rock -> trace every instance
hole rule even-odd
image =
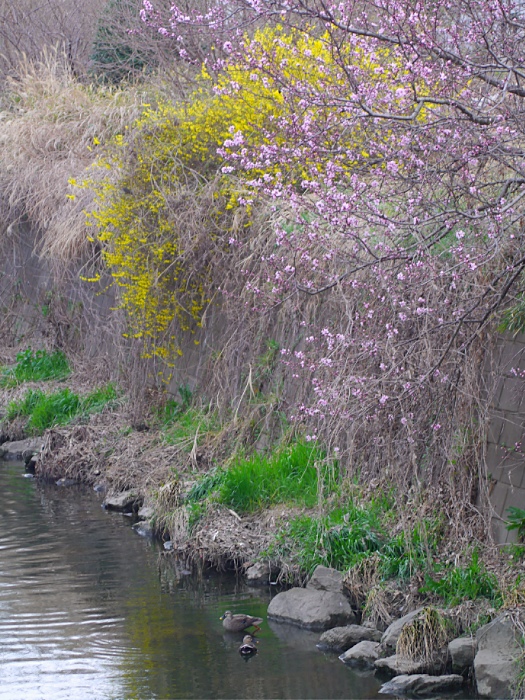
[[[31,439],[3,443],[2,448],[2,458],[6,460],[18,460],[23,461],[26,463],[35,455],[41,452],[43,446],[43,442],[42,438],[29,438]]]
[[[273,598],[268,607],[268,617],[277,621],[288,622],[304,628],[316,631],[322,631],[338,625],[352,624],[356,622],[356,614],[352,611],[349,601],[343,594],[309,587],[311,588],[294,588],[280,593]]]
[[[73,479],[64,477],[64,478],[59,479],[54,483],[58,486],[61,487],[66,487],[71,486],[77,484],[77,482]]]
[[[339,656],[339,659],[344,663],[350,665],[374,666],[375,661],[379,659],[381,648],[381,643],[365,640],[358,643]]]
[[[465,675],[473,665],[473,663],[477,648],[477,641],[472,637],[465,637],[452,640],[448,645],[448,649],[451,662],[452,672]]]
[[[172,541],[165,541],[163,544],[164,549],[167,551],[171,551],[174,549],[174,545]]]
[[[322,634],[317,647],[323,650],[328,650],[336,652],[343,652],[362,641],[380,642],[382,635],[380,631],[354,624],[343,627],[336,627],[328,630]]]
[[[131,528],[141,536],[146,537],[153,538],[155,535],[155,530],[151,521],[149,520],[145,520],[134,524]]]
[[[376,630],[377,629],[378,631],[378,628],[375,623],[371,620],[362,619],[361,624],[364,627]],[[381,630],[381,634],[385,631],[386,627],[385,629]]]
[[[118,494],[107,496],[103,503],[103,506],[108,509],[126,513],[130,513],[138,507],[139,499],[135,491],[126,491]]]
[[[142,520],[149,520],[153,518],[154,514],[154,508],[151,506],[147,506],[143,505],[138,511],[137,516]]]
[[[379,658],[374,665],[377,670],[382,672],[387,675],[393,676],[398,675],[409,675],[427,673],[439,673],[445,666],[445,660],[441,657],[437,657],[432,661],[421,661],[409,659],[395,655],[384,658]]]
[[[38,454],[36,455],[32,455],[25,463],[25,468],[26,472],[30,472],[31,474],[35,474],[38,463],[40,460],[40,455]]]
[[[388,647],[395,650],[398,639],[403,628],[406,624],[412,621],[423,608],[421,607],[392,622],[383,634],[381,641],[383,647]]]
[[[41,449],[42,448],[35,450],[31,448],[23,450],[22,454],[22,458],[27,469],[27,466],[30,462],[34,460],[36,456],[40,453]]]
[[[327,591],[339,593],[343,593],[343,575],[337,570],[320,565],[316,567],[306,587],[308,589],[313,589],[323,591]]]
[[[248,567],[245,572],[245,579],[248,584],[253,585],[266,585],[271,583],[272,575],[276,573],[276,569],[270,565],[267,561],[262,562],[257,562],[251,566]]]
[[[497,698],[512,698],[512,687],[517,671],[516,661],[521,652],[517,631],[511,620],[507,615],[503,614],[488,624],[478,629],[476,634],[477,646],[477,652],[474,659],[474,671],[478,694],[482,697]]]
[[[456,691],[462,687],[464,680],[462,676],[457,674],[452,674],[439,676],[435,676],[427,674],[413,674],[409,675],[403,674],[394,678],[382,686],[378,692],[382,693],[396,695],[409,693],[417,695],[430,695],[439,693]]]

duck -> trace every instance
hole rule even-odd
[[[238,650],[242,657],[247,657],[252,656],[256,654],[258,650],[256,646],[257,641],[250,635],[245,635],[243,639],[243,643],[241,645]]]
[[[253,626],[257,632],[260,630],[259,624],[263,622],[263,619],[259,617],[255,617],[247,614],[239,613],[234,614],[228,610],[220,618],[223,622],[223,626],[227,631],[234,632],[239,632]]]

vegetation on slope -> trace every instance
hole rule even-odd
[[[503,592],[471,542],[483,544],[486,534],[487,481],[482,458],[487,411],[479,369],[487,341],[486,329],[519,279],[523,262],[517,209],[507,221],[495,194],[512,163],[475,167],[472,150],[458,151],[462,143],[472,144],[468,114],[453,116],[458,98],[470,99],[470,88],[457,81],[451,93],[448,72],[412,72],[401,52],[342,35],[338,29],[325,33],[310,25],[264,25],[234,47],[223,45],[220,60],[193,71],[193,87],[184,91],[147,59],[148,81],[126,84],[117,69],[91,83],[80,80],[58,53],[21,66],[2,99],[0,182],[6,209],[5,241],[24,217],[39,234],[38,252],[61,277],[72,263],[81,269],[83,295],[104,293],[110,285],[115,295],[114,345],[124,360],[116,370],[130,404],[114,423],[89,414],[117,397],[111,384],[81,392],[67,386],[44,394],[40,388],[20,391],[21,382],[68,377],[58,351],[21,351],[14,366],[2,373],[9,419],[23,418],[29,431],[49,430],[55,450],[53,466],[44,458],[42,469],[63,470],[89,480],[97,470],[117,489],[136,483],[156,505],[159,529],[175,539],[205,538],[209,522],[223,514],[255,523],[263,511],[280,513],[269,540],[235,557],[238,565],[263,554],[280,563],[284,579],[300,580],[318,563],[330,564],[371,585],[358,604],[378,609],[391,581],[412,581],[420,595],[438,595],[449,602],[481,595],[499,605]],[[190,347],[203,348],[201,384],[170,399],[181,354]],[[94,46],[100,64],[105,63],[112,33],[102,29]],[[151,55],[122,43],[123,60]],[[219,345],[208,346],[216,326],[228,328]],[[482,123],[487,142],[494,143],[496,125]],[[437,90],[455,96],[445,104],[430,97]],[[217,561],[230,558],[232,544],[217,549]],[[510,311],[511,330],[520,327]]]

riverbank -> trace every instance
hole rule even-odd
[[[483,573],[496,589],[494,576],[504,589],[524,569],[522,548],[519,544],[499,549],[492,544],[486,519],[475,508],[459,513],[446,488],[415,486],[403,494],[389,478],[362,483],[342,477],[319,445],[308,443],[293,429],[282,431],[278,439],[259,450],[241,415],[228,416],[201,404],[189,391],[167,401],[145,405],[140,417],[130,414],[128,398],[117,389],[107,392],[108,384],[94,383],[92,371],[74,372],[67,379],[18,382],[0,389],[0,405],[4,406],[1,442],[20,440],[35,434],[30,409],[24,414],[12,410],[40,392],[45,396],[76,396],[109,395],[99,404],[42,431],[42,449],[35,459],[35,473],[40,478],[84,483],[105,492],[114,509],[125,494],[123,509],[146,513],[150,529],[173,546],[216,568],[233,568],[244,571],[259,560],[269,562],[271,579],[290,584],[304,583],[317,564],[335,565],[353,562],[368,570],[368,586],[381,580],[371,555],[388,560],[389,572],[382,572],[414,593],[424,583],[424,565],[444,568],[469,564]],[[356,552],[343,551],[343,540],[352,540]],[[301,542],[300,530],[310,535]],[[311,550],[312,538],[319,546]],[[478,552],[473,566],[472,551]],[[17,366],[13,356],[10,367]]]
[[[1,402],[5,409],[2,430],[3,450],[13,449],[13,441],[27,439],[16,447],[36,477],[65,485],[82,483],[104,494],[105,508],[134,514],[138,534],[161,538],[166,550],[201,569],[233,570],[251,584],[292,586],[301,591],[319,565],[341,571],[343,594],[353,614],[352,622],[384,633],[395,620],[418,609],[442,610],[445,619],[454,620],[454,633],[471,635],[505,611],[516,611],[525,603],[523,547],[518,543],[509,548],[495,548],[487,534],[487,523],[475,509],[470,517],[455,518],[455,504],[440,487],[415,488],[402,495],[388,480],[364,484],[342,478],[319,445],[312,445],[294,430],[282,431],[280,439],[258,451],[254,442],[248,445],[245,423],[238,417],[225,416],[200,403],[187,389],[167,402],[151,402],[139,418],[130,412],[127,397],[116,387],[92,382],[92,373],[72,372],[65,378],[34,381],[3,382]],[[72,402],[77,412],[57,422],[59,408],[54,404],[51,424],[36,437],[36,420],[46,413],[36,400],[50,401],[57,396],[62,404]],[[301,613],[287,614],[290,622],[301,625]],[[11,362],[11,369],[28,360],[28,353]]]
[[[319,565],[309,579],[306,587],[277,588],[267,610],[268,619],[317,632],[317,647],[326,654],[336,654],[345,665],[383,679],[381,693],[394,694],[416,691],[421,697],[438,692],[442,694],[475,693],[477,688],[481,697],[495,698],[520,697],[511,694],[512,676],[520,655],[515,631],[523,629],[523,621],[518,608],[499,611],[483,598],[447,608],[439,608],[422,595],[418,599],[409,588],[415,582],[396,582],[390,588],[390,606],[386,607],[383,599],[383,616],[372,617],[372,610],[359,604],[357,590],[364,583],[349,572],[345,574]],[[209,545],[203,537],[188,537],[185,542],[164,541],[165,557],[173,553],[173,563],[181,559],[192,563],[201,573],[211,568],[236,567],[238,573],[250,582],[250,571],[256,568],[258,576],[251,578],[251,583],[266,584],[278,578],[277,562],[263,561],[248,567],[241,563],[251,547],[271,542],[271,532],[282,517],[292,517],[284,508],[278,513],[265,512],[252,517],[241,517],[230,509],[228,519],[223,509],[216,509],[198,532],[213,528]],[[140,531],[147,521],[153,524],[155,511],[145,503],[138,489],[104,495],[106,509],[135,514],[140,521],[133,527],[144,536],[166,535],[153,527]],[[46,437],[3,443],[3,459],[24,459],[27,469],[36,473],[46,484],[51,473],[42,466],[41,459],[46,453],[46,439],[55,434],[51,431]],[[67,488],[86,481],[70,469],[57,481],[67,501]],[[104,490],[100,471],[96,468],[89,479],[96,491]],[[235,542],[233,549],[225,548],[225,541]],[[265,540],[254,538],[255,529]],[[77,498],[76,491],[71,490],[72,498]],[[212,562],[211,551],[217,558]],[[65,439],[66,429],[60,435]],[[245,536],[240,535],[243,525]]]

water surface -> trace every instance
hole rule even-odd
[[[128,517],[103,510],[99,495],[79,487],[61,487],[27,478],[22,465],[0,461],[0,698],[12,700],[160,698],[378,698],[380,683],[372,673],[356,673],[342,664],[335,655],[325,655],[314,647],[320,635],[266,620],[266,609],[273,591],[250,588],[231,575],[220,576],[211,572],[191,575],[158,545],[136,534]],[[219,617],[227,608],[264,617],[256,656],[246,662],[237,652],[243,635],[224,632]]]

